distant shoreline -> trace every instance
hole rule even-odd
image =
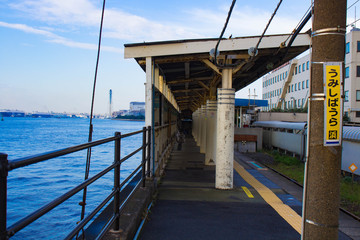
[[[128,121],[139,121],[137,122],[145,121],[145,119],[123,119],[113,118],[112,120]]]

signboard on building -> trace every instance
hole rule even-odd
[[[342,94],[342,62],[329,62],[324,64],[324,91],[325,95],[324,112],[324,146],[337,146],[341,145],[342,121],[342,100],[341,96]]]

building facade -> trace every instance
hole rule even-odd
[[[310,92],[310,54],[309,54],[298,59],[294,59],[269,73],[262,78],[262,87],[263,93],[262,98],[268,101],[268,107],[263,107],[262,111],[269,111],[274,108],[283,109],[307,108],[307,102]],[[344,83],[344,115],[348,117],[351,122],[360,122],[360,29],[353,28],[346,36]]]
[[[310,55],[307,55],[299,59],[294,59],[268,74],[264,76],[262,80],[263,92],[263,99],[268,100],[268,107],[265,107],[261,110],[268,111],[275,108],[285,109],[302,108],[307,108],[306,100],[309,94],[310,80]]]
[[[145,109],[145,102],[130,102],[130,111],[140,111]]]
[[[351,32],[346,35],[345,60],[345,71],[344,75],[345,79],[344,90],[344,114],[349,117],[351,122],[360,122],[360,29],[353,28]]]

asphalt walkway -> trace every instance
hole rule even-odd
[[[234,165],[234,190],[215,190],[215,166],[204,166],[204,154],[200,154],[199,149],[193,139],[187,138],[180,152],[175,148],[167,165],[165,174],[158,188],[159,194],[154,206],[151,211],[150,220],[146,223],[140,239],[170,239],[174,240],[179,239],[300,239],[300,226],[301,202],[297,200],[298,196],[294,196],[290,194],[277,184],[272,181],[263,173],[268,170],[261,166],[258,162],[247,159],[243,155],[236,153]],[[339,239],[351,239],[344,234],[339,231]],[[299,193],[294,191],[295,195]]]

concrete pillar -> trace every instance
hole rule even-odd
[[[197,146],[199,146],[200,148],[201,144],[201,130],[202,130],[201,126],[202,118],[202,109],[201,106],[198,110],[199,113],[197,123]]]
[[[194,111],[193,116],[193,127],[192,132],[195,142],[197,141],[197,121],[198,113],[197,111],[198,110]]]
[[[234,147],[234,125],[235,93],[235,89],[228,88],[232,86],[232,69],[223,69],[222,76],[223,76],[222,83],[222,88],[218,90],[217,97],[218,101],[217,122],[217,130],[216,153],[216,172],[215,187],[218,189],[233,189],[233,169]]]
[[[146,57],[146,74],[145,95],[145,126],[151,126],[152,128],[152,134],[151,145],[147,147],[150,148],[151,161],[150,162],[150,175],[153,176],[154,166],[154,159],[155,161],[154,153],[154,149],[153,149],[155,137],[154,136],[153,114],[153,88],[154,78],[153,80],[154,72],[154,67],[153,62],[151,57]]]
[[[206,137],[207,133],[206,129],[207,117],[207,113],[206,108],[207,110],[207,105],[205,104],[203,105],[202,106],[202,122],[200,123],[201,129],[201,138],[200,153],[201,153],[205,154],[206,150]]]
[[[216,151],[216,121],[217,101],[215,100],[208,100],[207,103],[207,110],[206,133],[207,131],[206,140],[205,163],[205,165],[214,165],[215,163]]]

